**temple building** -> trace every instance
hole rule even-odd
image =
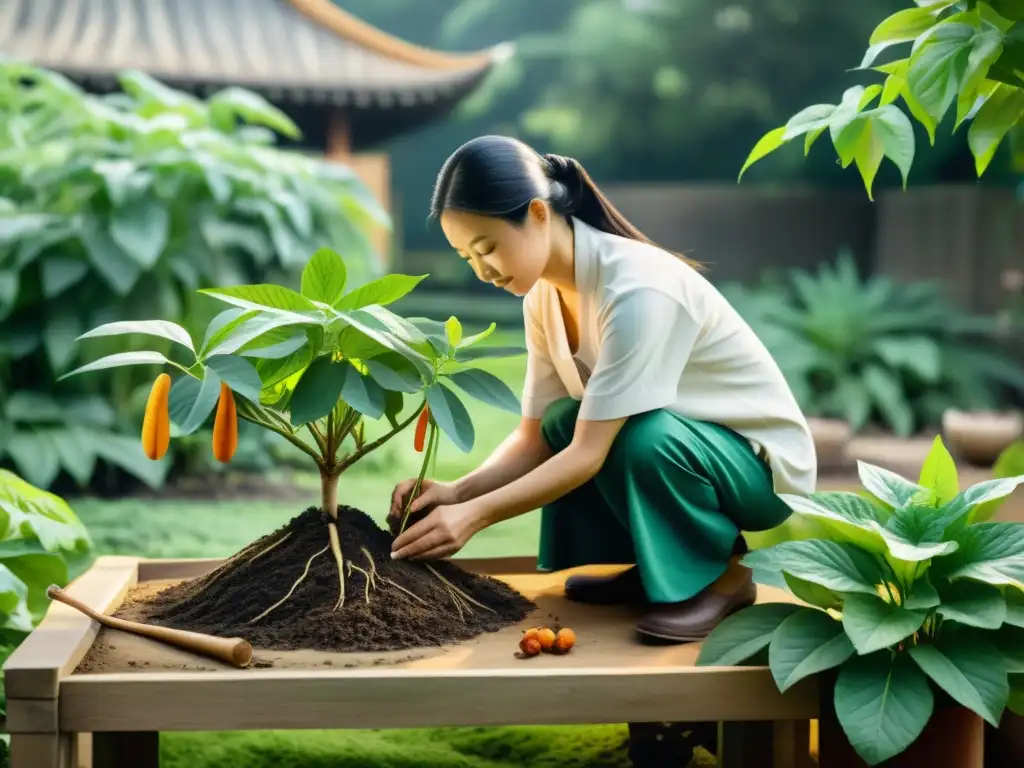
[[[300,147],[349,164],[386,208],[390,208],[388,158],[376,150],[383,142],[444,117],[483,80],[495,62],[508,51],[506,46],[468,54],[446,53],[411,44],[369,25],[327,0],[3,0],[0,4],[0,54],[61,72],[91,92],[103,93],[117,89],[117,73],[133,69],[143,71],[163,82],[201,97],[233,84],[258,92],[291,117],[304,133]]]

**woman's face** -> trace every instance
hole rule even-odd
[[[467,260],[479,279],[518,296],[524,296],[541,277],[547,265],[550,252],[550,212],[546,203],[534,199],[524,223],[518,225],[499,218],[451,210],[444,211],[439,219],[446,238],[462,259]]]

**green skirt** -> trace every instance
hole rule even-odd
[[[774,492],[771,468],[744,437],[723,426],[684,417],[667,410],[657,410],[629,418],[617,437],[601,470],[592,480],[543,509],[538,564],[542,570],[558,570],[592,564],[637,564],[648,599],[656,603],[673,603],[693,597],[723,574],[742,531],[764,531],[782,524],[792,511]],[[580,403],[568,397],[550,405],[542,421],[543,436],[554,453],[565,449],[572,439]]]

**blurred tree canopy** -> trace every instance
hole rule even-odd
[[[599,181],[734,181],[745,157],[758,138],[810,102],[823,101],[857,83],[863,45],[880,19],[912,4],[910,0],[859,0],[855,2],[823,2],[819,0],[444,0],[336,0],[340,5],[382,29],[417,43],[450,50],[476,50],[508,40],[516,44],[516,54],[501,65],[462,108],[459,117],[391,145],[396,187],[404,203],[407,244],[418,247],[427,242],[421,218],[437,168],[452,149],[473,135],[490,132],[515,134],[542,150],[576,156]],[[834,156],[822,151],[805,160],[798,150],[769,157],[749,174],[750,181],[809,182],[854,187],[859,183],[837,167]],[[942,141],[916,169],[916,183],[973,179],[973,163],[962,141]],[[899,175],[888,169],[879,178],[879,186],[899,184]]]

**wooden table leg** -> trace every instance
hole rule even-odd
[[[93,737],[93,768],[159,768],[159,732],[94,732]]]
[[[768,720],[756,722],[724,722],[720,724],[718,758],[718,768],[764,768],[771,765],[774,758],[774,724]]]
[[[34,734],[30,733],[13,733],[10,738],[10,752],[11,768],[74,768],[73,760],[72,735],[59,733]]]
[[[815,764],[810,752],[810,720],[788,720],[773,723],[774,737],[774,759],[773,768],[814,768]]]

